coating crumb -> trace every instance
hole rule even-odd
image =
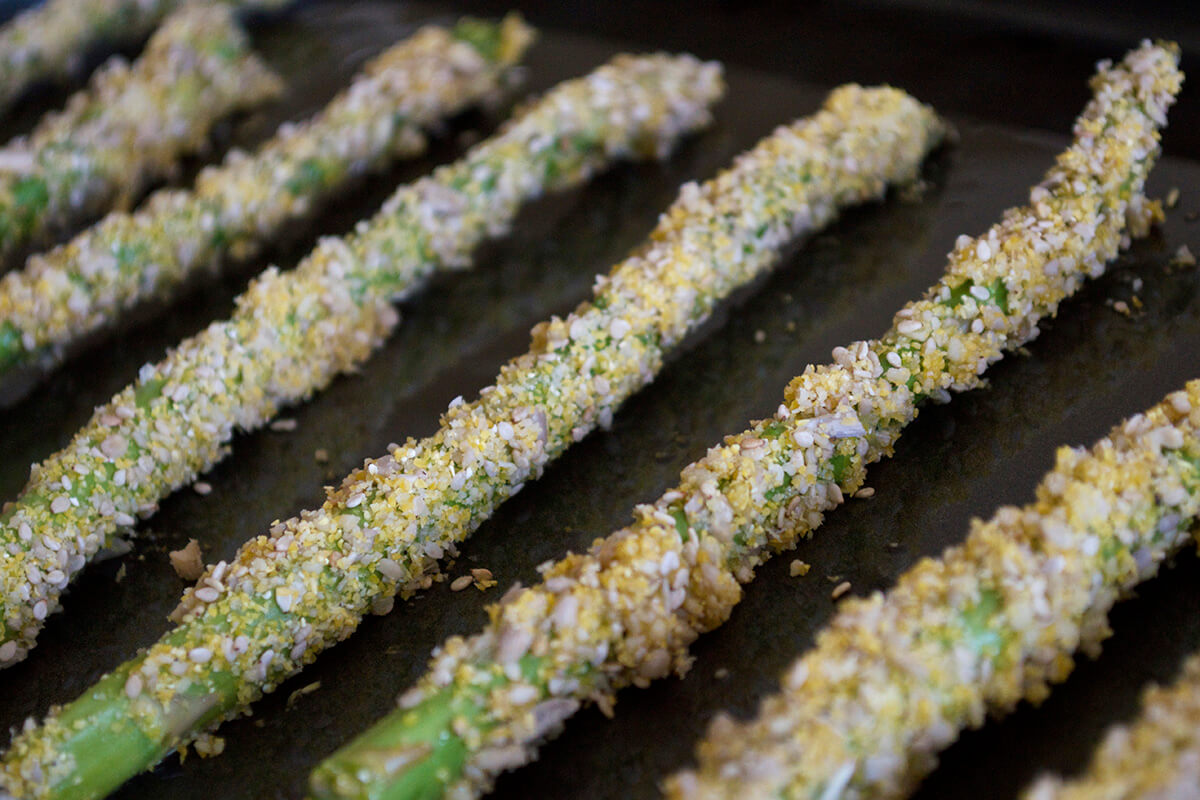
[[[197,539],[189,539],[186,546],[178,550],[169,552],[168,554],[171,565],[180,578],[190,583],[199,579],[204,571],[204,564],[200,547]]]

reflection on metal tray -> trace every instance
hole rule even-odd
[[[1067,139],[958,120],[962,141],[929,163],[924,193],[857,211],[789,256],[776,274],[730,301],[656,381],[626,405],[611,428],[580,443],[476,532],[449,574],[487,566],[502,584],[493,590],[452,593],[444,583],[376,619],[256,707],[253,717],[226,725],[227,751],[215,760],[171,760],[117,792],[119,798],[299,798],[310,766],[391,706],[394,696],[422,672],[430,650],[449,634],[472,632],[507,585],[536,578],[535,566],[625,524],[634,503],[655,497],[706,447],[776,408],[787,380],[810,362],[828,362],[831,347],[883,332],[893,312],[937,278],[957,234],[980,232],[1026,193]],[[850,581],[854,594],[888,586],[914,560],[962,539],[971,515],[988,515],[999,502],[1025,502],[1060,443],[1090,443],[1116,422],[1200,373],[1200,272],[1169,267],[1172,254],[1183,243],[1200,253],[1200,228],[1185,217],[1200,208],[1200,164],[1166,158],[1151,181],[1156,192],[1178,186],[1182,200],[1161,229],[1060,310],[1027,352],[993,367],[990,387],[927,410],[902,438],[895,457],[871,470],[874,498],[840,508],[795,555],[815,566],[805,578],[790,578],[785,557],[765,567],[728,624],[697,642],[691,675],[620,695],[614,721],[592,711],[580,714],[534,765],[501,779],[498,797],[655,797],[659,778],[688,759],[708,719],[722,707],[747,714],[833,611],[828,575]],[[395,440],[430,433],[451,397],[475,394],[508,358],[525,350],[530,325],[585,298],[593,278],[641,241],[683,180],[706,177],[780,123],[814,110],[827,89],[733,67],[716,125],[663,164],[620,168],[588,188],[539,203],[522,216],[511,236],[481,253],[475,271],[440,281],[407,304],[399,335],[356,376],[344,378],[294,414],[297,430],[242,436],[229,459],[209,476],[210,496],[179,492],[145,525],[134,553],[87,570],[27,661],[3,673],[0,725],[8,727],[78,694],[104,670],[159,636],[182,588],[165,554],[196,537],[209,561],[229,557],[243,540],[322,498],[322,487]],[[1041,768],[1078,768],[1108,722],[1132,713],[1138,689],[1148,678],[1168,679],[1184,654],[1200,646],[1200,567],[1190,555],[1117,610],[1113,638],[1099,661],[1085,665],[1041,709],[1024,709],[953,746],[920,797],[1010,798]],[[110,343],[70,364],[19,405],[0,414],[0,499],[16,495],[31,463],[52,452],[145,361],[219,315],[259,263],[192,293],[183,305],[126,327]],[[257,32],[258,44],[292,79],[288,105],[273,114],[298,115],[318,107],[362,60],[425,19],[415,11],[380,3],[313,4]],[[372,209],[396,184],[455,154],[457,132],[495,122],[477,115],[459,120],[435,156],[365,184],[354,201],[319,219],[273,255],[290,264],[319,233],[339,231]],[[528,87],[539,90],[602,62],[618,48],[611,42],[547,31],[529,58]],[[232,141],[254,141],[278,120],[251,119],[230,132]],[[1142,308],[1126,317],[1111,304],[1137,295]],[[288,702],[290,693],[315,681],[321,689]]]

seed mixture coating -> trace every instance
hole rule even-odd
[[[21,659],[70,576],[121,526],[133,524],[133,514],[218,460],[235,427],[259,427],[284,403],[298,401],[363,360],[399,320],[391,301],[406,295],[437,269],[466,268],[471,247],[506,230],[523,200],[577,183],[620,158],[663,157],[682,136],[709,123],[709,107],[722,93],[721,67],[689,56],[621,56],[584,78],[565,83],[460,160],[393,194],[378,216],[345,239],[328,238],[291,274],[267,270],[240,299],[234,320],[213,324],[101,409],[64,453],[35,470],[34,483],[3,516],[4,635],[0,662]],[[520,488],[516,473],[533,476],[553,451],[608,417],[612,395],[644,381],[639,367],[611,387],[588,371],[615,356],[594,349],[621,332],[575,327],[575,357],[558,359],[550,350],[505,370],[508,380],[478,403],[455,405],[437,438],[411,443],[353,473],[320,511],[307,512],[242,547],[235,564],[218,563],[186,595],[179,614],[186,623],[75,702],[15,739],[0,766],[0,785],[17,797],[95,797],[105,793],[245,705],[349,632],[367,610],[383,610],[396,592],[428,584],[435,559],[485,516],[489,507]],[[660,352],[657,339],[622,335],[623,353]],[[568,325],[557,319],[538,338],[564,346]],[[482,424],[489,409],[497,420]]]
[[[79,60],[97,44],[135,40],[150,33],[168,13],[182,5],[182,0],[48,0],[42,4],[21,13],[0,29],[0,107],[8,105],[34,84],[43,80],[60,81],[69,78],[77,69]],[[270,8],[284,6],[292,0],[222,0],[234,8]]]
[[[168,297],[188,276],[204,270],[216,271],[225,255],[246,258],[295,220],[348,184],[354,176],[424,152],[428,144],[423,130],[498,92],[507,69],[519,61],[532,39],[533,31],[514,15],[500,25],[466,18],[451,30],[429,26],[374,59],[354,82],[315,117],[300,125],[288,123],[253,156],[234,150],[221,165],[202,170],[192,190],[161,189],[136,213],[115,212],[68,243],[30,259],[25,269],[0,277],[0,374],[34,360],[45,369],[61,360],[65,346],[110,323],[123,311],[146,299]]]
[[[116,57],[95,74],[88,87],[71,97],[63,110],[46,115],[31,134],[13,140],[0,149],[0,255],[117,205],[128,204],[148,182],[165,174],[182,155],[202,148],[214,123],[234,112],[263,102],[279,94],[283,84],[251,50],[229,7],[198,5],[174,13],[150,39],[143,54],[131,65]]]
[[[561,333],[540,332],[548,341],[535,340],[536,353],[572,351],[567,343],[600,335],[677,342],[694,316],[698,298],[710,309],[712,290],[697,294],[693,287],[730,280],[726,275],[742,273],[744,283],[778,258],[778,250],[797,234],[826,224],[840,203],[882,194],[886,186],[915,179],[924,156],[941,141],[946,129],[932,111],[897,89],[847,86],[833,92],[821,112],[777,131],[735,162],[733,167],[702,186],[686,185],[647,245],[598,286],[595,300],[561,323]],[[315,797],[367,797],[412,791],[434,797],[449,783],[452,795],[477,789],[485,773],[521,758],[523,750],[499,727],[504,711],[515,710],[521,722],[536,717],[539,734],[578,707],[571,693],[588,683],[591,667],[616,652],[597,639],[598,597],[614,598],[622,585],[616,579],[606,586],[579,584],[578,592],[552,612],[554,593],[577,586],[569,567],[548,580],[555,590],[526,594],[506,606],[543,614],[546,630],[502,628],[466,643],[456,639],[446,646],[447,660],[435,662],[432,679],[408,699],[423,709],[410,717],[407,710],[372,733],[314,772],[311,788]],[[660,513],[677,546],[684,505],[681,501]],[[651,578],[637,582],[656,596],[662,587],[656,559]],[[550,417],[548,443],[559,441],[571,430]],[[552,640],[567,646],[558,661],[537,643]],[[456,658],[467,651],[495,658],[488,667],[469,657],[459,667]],[[468,691],[459,697],[439,690],[461,677]],[[402,741],[416,730],[418,739],[393,747],[378,747],[380,741],[396,743],[396,728]],[[626,373],[643,383],[634,360]],[[680,585],[665,589],[674,598],[683,596]],[[493,716],[484,711],[490,701],[499,703]],[[656,372],[661,356],[651,351],[650,355]],[[508,389],[503,374],[497,390]],[[505,419],[489,411],[486,420]],[[606,385],[617,383],[606,370]]]
[[[966,543],[907,571],[890,593],[847,601],[811,650],[785,673],[781,693],[763,700],[756,719],[742,724],[721,716],[698,749],[699,768],[673,777],[666,786],[669,798],[768,797],[847,798],[905,796],[936,763],[936,754],[965,727],[981,725],[987,711],[1006,711],[1022,700],[1039,701],[1070,672],[1077,647],[1093,653],[1108,632],[1105,614],[1121,593],[1155,572],[1158,563],[1182,544],[1200,503],[1200,381],[1126,422],[1088,452],[1063,448],[1030,507],[1002,509],[989,523],[975,523]],[[1140,229],[1150,208],[1142,196],[1146,174],[1158,151],[1158,129],[1182,82],[1175,45],[1144,43],[1115,67],[1103,62],[1092,84],[1094,97],[1076,124],[1074,143],[1031,195],[1031,205],[1012,211],[986,237],[958,242],[950,269],[975,261],[981,272],[947,280],[911,313],[902,312],[879,361],[869,360],[871,344],[844,357],[853,372],[883,372],[885,393],[852,397],[831,390],[823,409],[861,409],[865,400],[873,415],[903,396],[904,381],[916,379],[920,391],[966,388],[978,365],[994,359],[992,338],[997,332],[1014,347],[1034,333],[1036,319],[1115,255],[1129,214]],[[944,365],[940,385],[924,366],[914,370],[904,358],[911,351]],[[874,451],[873,423],[860,412],[863,450]],[[791,388],[790,398],[820,382],[814,370]],[[973,322],[961,313],[973,300],[989,304]],[[930,304],[951,310],[953,317],[931,313]]]
[[[1146,46],[1094,81],[1095,97],[1078,123],[1075,142],[1031,195],[1030,206],[1014,209],[982,237],[960,237],[945,276],[919,301],[906,305],[885,337],[834,349],[834,364],[809,368],[791,383],[774,418],[759,421],[682,471],[680,484],[649,505],[638,506],[632,525],[596,542],[589,554],[569,556],[545,569],[540,586],[515,592],[491,610],[491,624],[479,636],[449,639],[435,654],[426,676],[401,698],[400,708],[317,768],[311,785],[317,798],[366,798],[386,784],[389,797],[473,797],[487,790],[497,773],[532,760],[535,746],[587,701],[611,710],[615,690],[688,670],[690,642],[725,621],[757,565],[819,527],[825,513],[862,487],[866,465],[886,456],[924,398],[945,402],[951,393],[977,387],[987,366],[1037,334],[1037,323],[1116,254],[1129,229],[1142,233],[1157,211],[1141,194],[1157,147],[1157,130],[1179,82],[1174,48]],[[749,768],[722,786],[731,792],[774,797],[769,790],[755,794],[760,774]],[[676,794],[692,794],[695,778],[675,783]],[[790,752],[776,771],[784,771],[802,757]]]
[[[1120,597],[1157,572],[1159,564],[1189,541],[1200,506],[1200,380],[1147,411],[1126,420],[1090,450],[1061,448],[1055,466],[1039,486],[1036,502],[1023,508],[1003,507],[989,522],[975,522],[965,544],[907,570],[893,590],[846,602],[810,651],[785,672],[782,692],[763,701],[756,719],[741,725],[724,716],[715,721],[699,752],[700,770],[675,777],[669,784],[670,797],[904,797],[936,764],[936,755],[964,728],[981,726],[988,712],[1008,712],[1023,700],[1038,702],[1072,670],[1076,649],[1095,655],[1108,633],[1107,612]],[[1174,710],[1168,725],[1198,718],[1194,704]],[[1170,796],[1139,794],[1067,794],[1062,797]]]
[[[1200,707],[1200,656],[1193,655],[1185,662],[1180,677],[1168,687],[1151,687],[1146,691],[1138,718],[1126,725],[1114,726],[1101,743],[1086,771],[1078,777],[1067,781],[1056,777],[1044,777],[1022,796],[1027,800],[1200,800]]]

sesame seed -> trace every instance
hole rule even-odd
[[[474,581],[474,577],[470,575],[465,575],[457,578],[450,584],[450,589],[455,592],[461,591],[472,585]]]
[[[212,651],[208,648],[204,647],[195,647],[188,650],[188,658],[191,662],[199,664],[204,664],[210,661],[213,655]]]
[[[834,588],[831,593],[831,598],[836,600],[848,592],[851,588],[851,583],[848,581],[843,581]]]

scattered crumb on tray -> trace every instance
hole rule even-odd
[[[169,552],[170,563],[178,575],[186,581],[193,582],[199,579],[204,571],[204,565],[200,548],[197,539],[189,539],[187,545],[179,550]]]

